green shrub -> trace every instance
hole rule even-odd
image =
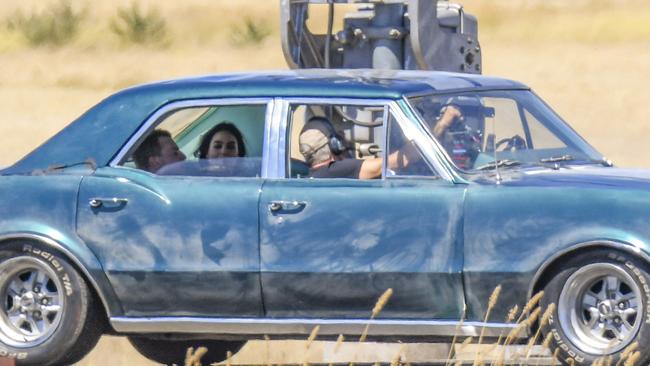
[[[236,46],[256,45],[264,41],[271,33],[270,28],[265,21],[260,21],[247,17],[243,19],[243,24],[232,27],[230,35],[231,43]]]
[[[165,37],[167,33],[167,29],[166,22],[158,12],[154,9],[145,14],[140,9],[135,1],[130,7],[125,7],[119,8],[116,15],[111,22],[111,29],[123,42],[127,43],[144,44],[161,42]]]
[[[53,4],[42,12],[33,12],[27,16],[18,11],[7,23],[8,29],[20,32],[32,46],[50,45],[59,46],[63,45],[71,41],[75,37],[79,30],[79,26],[84,17],[84,11],[75,11],[67,0],[61,0],[57,3]]]

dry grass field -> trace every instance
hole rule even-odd
[[[20,33],[7,26],[19,13],[27,14],[47,8],[57,0],[3,0],[0,4],[0,158],[0,166],[10,164],[34,148],[101,99],[126,86],[156,80],[191,75],[243,70],[282,69],[286,67],[280,48],[278,27],[279,5],[277,0],[161,0],[137,0],[142,9],[157,9],[166,22],[167,34],[163,42],[142,46],[123,44],[110,30],[109,24],[119,7],[131,5],[131,0],[96,2],[88,0],[70,0],[73,7],[84,11],[79,33],[71,42],[59,47],[48,46],[32,47]],[[584,137],[619,166],[650,168],[650,120],[647,115],[650,107],[650,4],[647,0],[459,0],[469,12],[478,16],[485,74],[503,76],[525,82],[545,99]],[[123,340],[105,337],[97,348],[81,365],[147,365]],[[270,31],[270,36],[258,44],[233,44],[232,35],[246,16]]]

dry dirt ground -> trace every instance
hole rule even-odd
[[[279,6],[277,1],[243,0],[188,0],[181,2],[145,0],[138,1],[145,9],[156,8],[167,21],[168,35],[165,45],[134,46],[121,44],[106,26],[118,7],[130,4],[131,0],[118,0],[110,2],[71,1],[75,7],[85,9],[86,19],[76,40],[62,47],[29,47],[19,33],[4,26],[19,11],[29,13],[56,1],[26,0],[1,0],[0,10],[0,166],[10,164],[34,148],[101,99],[126,86],[149,81],[191,75],[240,70],[285,69],[278,33]],[[647,114],[650,109],[650,4],[644,0],[501,0],[462,0],[468,12],[478,15],[485,74],[503,76],[521,81],[529,85],[551,105],[583,136],[606,156],[622,167],[650,168],[650,121]],[[121,339],[106,336],[81,365],[135,365],[148,364]],[[271,31],[270,36],[259,44],[233,44],[230,36],[241,24],[244,14]]]

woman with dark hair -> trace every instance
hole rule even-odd
[[[246,150],[242,134],[233,123],[225,121],[216,125],[204,134],[203,138],[196,153],[200,159],[211,159],[227,157],[242,157],[246,156]]]

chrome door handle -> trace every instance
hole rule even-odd
[[[271,201],[269,204],[269,210],[272,212],[277,212],[282,210],[285,211],[293,211],[304,208],[308,204],[303,201]]]
[[[109,205],[114,206],[122,206],[127,204],[128,203],[128,199],[122,198],[118,198],[114,197],[112,198],[93,198],[89,200],[89,206],[92,208],[99,208],[103,206]]]

